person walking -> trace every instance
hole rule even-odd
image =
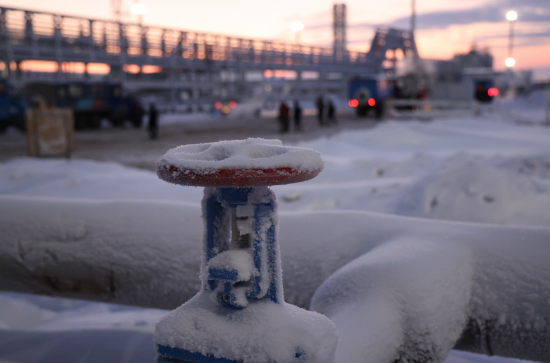
[[[280,132],[283,133],[287,133],[289,130],[289,109],[285,102],[281,101],[279,112]]]
[[[329,98],[328,100],[327,111],[327,123],[328,125],[333,124],[337,124],[336,113],[336,109],[332,100],[332,99]]]
[[[158,136],[158,111],[154,103],[150,104],[149,112],[149,116],[148,131],[150,138],[151,139],[156,139]]]
[[[294,102],[294,125],[295,131],[302,131],[301,119],[302,117],[302,109],[297,99]]]
[[[319,126],[324,126],[324,112],[323,114],[324,108],[324,101],[322,96],[319,96],[316,101],[317,113],[318,118]]]

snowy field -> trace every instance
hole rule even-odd
[[[381,225],[391,225],[384,215],[415,217],[421,219],[399,218],[394,221],[415,224],[409,231],[413,234],[430,226],[423,219],[470,222],[475,224],[451,224],[450,230],[476,230],[476,224],[504,225],[491,227],[483,236],[503,236],[524,233],[550,243],[550,128],[540,124],[541,108],[534,108],[530,114],[515,121],[528,119],[533,122],[509,122],[512,117],[526,110],[525,104],[496,105],[492,112],[478,117],[444,119],[427,122],[408,121],[404,122],[387,121],[370,130],[343,131],[333,136],[293,144],[318,150],[325,161],[325,170],[315,179],[303,183],[273,187],[279,202],[281,237],[297,230],[288,221],[306,219],[314,212],[348,212],[352,215],[382,220]],[[152,335],[154,324],[168,311],[2,292],[0,296],[0,362],[152,362],[154,358]],[[0,164],[0,213],[0,220],[10,221],[7,205],[18,206],[17,198],[23,198],[26,204],[46,202],[52,206],[69,201],[82,204],[97,202],[135,203],[136,207],[150,203],[180,204],[198,216],[203,188],[174,186],[159,180],[154,172],[130,168],[120,164],[87,160],[41,160],[18,158]],[[337,283],[354,266],[351,262],[325,282],[314,296],[313,308],[336,320],[343,319],[325,304],[331,298],[326,286]],[[487,362],[502,363],[516,360],[451,351],[446,363]],[[290,284],[285,281],[285,293],[291,302],[309,305]],[[297,276],[289,262],[282,274],[288,279]],[[334,223],[335,233],[349,234],[342,225]],[[30,219],[41,218],[39,211],[28,214]],[[349,261],[364,254],[365,249],[356,249],[363,252],[348,257]],[[203,225],[195,222],[196,234],[200,234]],[[290,255],[282,245],[283,261]],[[382,215],[366,214],[362,212],[376,212]]]

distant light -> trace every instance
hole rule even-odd
[[[293,21],[291,25],[291,27],[294,32],[298,32],[303,30],[304,28],[304,24],[298,21]]]
[[[222,102],[219,102],[219,101],[215,103],[215,108],[217,109],[221,109],[223,105],[222,106]]]
[[[515,66],[515,62],[514,58],[510,58],[512,57],[505,59],[505,64],[507,67],[511,67]]]
[[[506,19],[509,21],[514,21],[516,20],[518,16],[516,12],[514,11],[508,11],[506,15]]]
[[[229,103],[229,107],[232,109],[234,109],[237,105],[238,104],[234,101],[230,101]]]
[[[222,109],[221,108],[223,114],[228,114],[230,112],[230,108],[227,106],[223,106]]]
[[[498,96],[499,93],[498,89],[493,87],[494,88],[489,88],[488,91],[488,95],[492,97]]]
[[[368,105],[372,107],[375,106],[376,102],[374,98],[369,98],[368,103]]]
[[[357,99],[352,99],[351,101],[350,99],[348,103],[350,107],[356,107],[360,104],[359,103]]]
[[[143,4],[138,3],[134,3],[131,7],[131,13],[135,15],[143,15],[147,13],[147,9],[145,5]]]

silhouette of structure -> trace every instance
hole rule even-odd
[[[348,80],[355,76],[362,77],[385,71],[391,72],[395,65],[395,59],[386,55],[388,49],[401,49],[408,54],[418,54],[412,33],[393,29],[378,29],[369,53],[346,50],[346,4],[335,4],[334,9],[334,49],[273,41],[242,38],[135,24],[11,8],[0,7],[0,59],[4,64],[4,76],[17,86],[41,77],[61,81],[77,77],[91,78],[87,72],[77,76],[63,71],[72,63],[81,63],[87,70],[90,63],[104,63],[111,68],[105,79],[122,82],[126,89],[138,95],[153,93],[172,103],[202,104],[229,97],[244,99],[253,95],[255,89],[268,82],[273,93],[288,98],[313,98],[320,93],[346,97]],[[21,65],[28,60],[48,61],[57,64],[57,72],[48,74],[22,72]],[[152,66],[156,72],[144,72],[144,68]]]
[[[346,40],[346,4],[342,3],[343,4],[334,4],[333,9],[333,51],[336,59],[341,61],[344,57],[347,51]]]

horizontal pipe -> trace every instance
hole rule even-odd
[[[550,319],[550,270],[548,263],[550,252],[550,229],[494,226],[426,220],[355,211],[332,211],[312,213],[281,213],[279,222],[285,301],[307,308],[313,298],[314,306],[335,321],[342,341],[348,340],[346,329],[356,321],[359,326],[350,334],[368,337],[372,332],[369,315],[384,324],[384,318],[402,317],[398,321],[403,346],[395,347],[409,357],[420,347],[431,347],[429,351],[419,350],[420,354],[445,354],[455,344],[463,350],[541,361],[549,359],[550,333]],[[202,240],[202,222],[198,205],[181,203],[146,201],[96,201],[0,196],[0,289],[4,290],[168,309],[174,308],[189,299],[200,289],[199,270]],[[442,282],[436,291],[424,290],[426,281]],[[367,303],[385,296],[394,296],[381,305]],[[353,319],[355,312],[348,306],[356,306],[367,315]],[[450,297],[454,304],[438,303],[436,296]],[[455,301],[461,301],[462,308],[456,309]],[[427,312],[428,320],[418,317]]]

